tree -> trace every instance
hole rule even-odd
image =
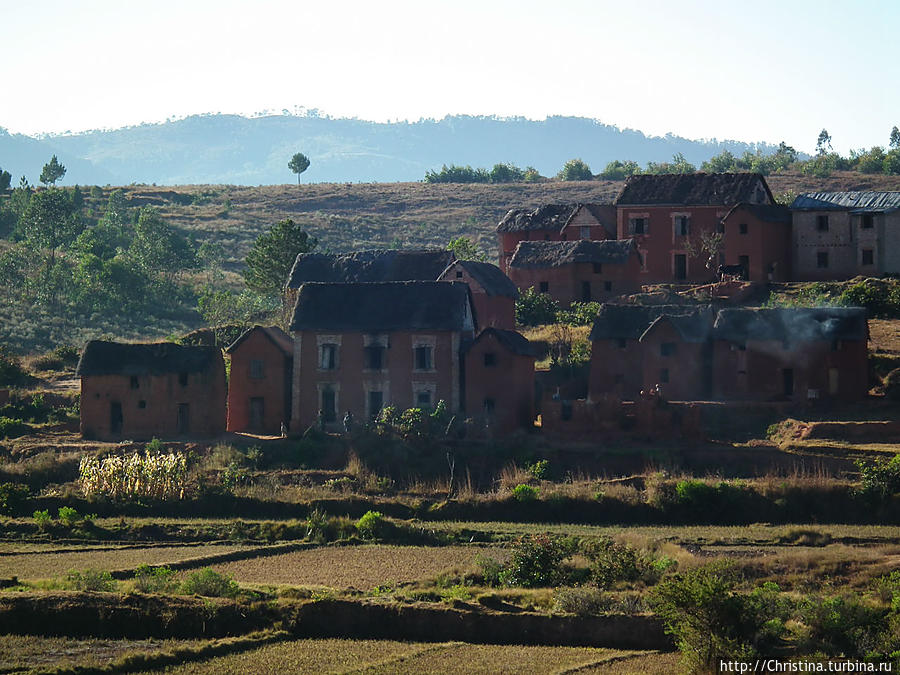
[[[734,155],[726,149],[719,154],[710,158],[709,160],[701,164],[701,171],[713,173],[720,173],[733,172],[738,169],[737,161]]]
[[[582,181],[593,180],[593,175],[589,166],[584,161],[579,158],[575,158],[567,161],[558,175],[558,178],[563,181]]]
[[[629,160],[622,161],[618,160],[614,160],[609,162],[599,176],[604,179],[611,180],[623,180],[631,176],[641,172],[640,166],[636,162]]]
[[[896,126],[894,126],[891,131],[889,144],[890,148],[895,149],[900,149],[900,129]]]
[[[63,178],[66,173],[66,167],[59,162],[55,154],[53,155],[49,163],[44,165],[39,179],[42,184],[49,185],[53,185],[59,180]]]
[[[824,127],[820,132],[817,139],[816,149],[817,155],[824,155],[827,153],[832,151],[832,137]]]
[[[278,222],[269,232],[259,235],[247,255],[243,274],[247,287],[265,296],[274,297],[282,293],[292,267],[298,254],[310,252],[317,244],[317,240],[308,236],[291,218]]]
[[[487,256],[477,243],[465,236],[461,236],[454,239],[451,239],[447,246],[448,250],[452,251],[458,260],[472,260],[480,262],[487,262]]]
[[[490,173],[490,181],[493,183],[501,183],[522,182],[525,176],[525,172],[514,164],[510,163],[499,163],[494,165]]]
[[[2,194],[9,190],[11,183],[11,173],[0,168],[0,194]]]
[[[293,172],[297,174],[298,184],[300,186],[300,175],[307,170],[310,165],[310,161],[308,157],[301,153],[295,153],[288,164],[288,168]]]
[[[45,251],[46,256],[42,286],[43,291],[55,298],[55,289],[51,281],[57,262],[57,250],[74,240],[81,233],[82,223],[73,209],[67,192],[61,189],[52,188],[34,194],[26,207],[22,217],[25,242],[33,251]]]
[[[168,282],[173,282],[176,276],[183,271],[194,267],[196,263],[196,254],[192,243],[162,218],[157,210],[151,207],[144,207],[140,212],[133,239],[129,248],[130,257],[145,271],[148,277],[161,277]]]

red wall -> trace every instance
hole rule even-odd
[[[532,286],[539,291],[541,282],[548,282],[548,294],[563,307],[567,307],[570,303],[583,300],[583,282],[589,283],[591,300],[600,302],[625,294],[630,294],[640,291],[641,279],[640,265],[637,255],[631,255],[625,264],[615,264],[603,263],[599,273],[595,273],[593,263],[578,263],[550,268],[510,268],[509,276],[519,289],[524,290]],[[611,283],[611,289],[607,292],[604,281]]]
[[[638,340],[624,340],[624,349],[617,340],[596,340],[592,342],[589,383],[589,395],[591,399],[598,400],[605,394],[613,394],[625,400],[635,400],[643,387],[642,353]]]
[[[749,280],[762,282],[773,281],[780,282],[791,280],[791,225],[787,223],[776,223],[760,220],[749,210],[741,208],[731,213],[726,220],[723,251],[726,265],[739,265],[741,256],[749,256]],[[740,234],[741,224],[746,225],[747,234]],[[770,266],[774,266],[770,280]]]
[[[240,343],[230,355],[231,365],[228,393],[228,408],[227,431],[252,431],[274,435],[280,433],[281,424],[290,422],[290,376],[292,359],[287,357],[261,330],[255,330]],[[250,398],[263,398],[263,424],[261,428],[251,429]],[[255,359],[263,362],[263,378],[251,378],[251,363]]]
[[[697,343],[684,341],[673,325],[666,320],[656,324],[650,332],[644,335],[638,344],[642,354],[643,389],[647,391],[658,385],[662,398],[669,400],[704,400],[710,397],[709,385],[710,359],[708,353],[710,346],[708,342]],[[664,343],[674,344],[675,352],[670,355],[662,355],[662,347]],[[661,371],[668,370],[668,382],[662,381]]]
[[[539,230],[526,230],[511,232],[503,232],[499,233],[499,267],[505,273],[509,273],[508,263],[520,241],[560,241],[564,240],[558,229],[541,229]]]
[[[465,355],[465,404],[467,416],[476,419],[483,428],[487,421],[484,411],[484,399],[493,399],[495,405],[494,414],[489,424],[491,431],[502,434],[509,433],[517,429],[527,429],[533,426],[535,414],[534,407],[535,357],[515,354],[505,349],[493,335],[489,334],[479,339]],[[495,366],[484,365],[487,352],[495,355]]]

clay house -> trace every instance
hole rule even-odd
[[[532,428],[535,417],[535,355],[530,342],[518,332],[490,327],[481,331],[476,338],[464,346],[465,411],[468,416],[476,420],[481,426],[499,434],[506,434],[519,429]]]
[[[110,441],[186,437],[215,437],[225,432],[225,411],[226,389],[224,364],[221,350],[217,347],[177,345],[173,343],[129,344],[94,340],[87,343],[76,371],[81,379],[81,431],[84,438]]]
[[[524,209],[511,209],[500,222],[497,227],[499,250],[499,266],[504,273],[509,273],[508,264],[519,243],[523,241],[563,241],[616,239],[615,215],[615,206],[604,204],[546,204],[532,210]]]
[[[630,177],[615,201],[618,239],[634,238],[641,257],[642,263],[641,283],[704,283],[713,281],[719,263],[704,249],[703,239],[718,232],[722,220],[734,206],[740,203],[774,205],[774,200],[763,175],[750,173],[734,173],[716,174],[697,173],[677,175],[638,175]]]
[[[744,280],[756,282],[782,282],[791,280],[791,212],[788,207],[776,204],[759,204],[741,203],[732,208],[722,220],[721,230],[723,235],[718,264],[733,266],[738,264],[744,269]]]
[[[466,283],[469,287],[471,293],[479,329],[493,327],[511,330],[515,328],[515,303],[519,295],[518,287],[495,265],[483,262],[455,260],[437,277],[437,281],[456,281]]]
[[[519,243],[509,263],[509,276],[516,286],[523,290],[532,287],[539,292],[548,294],[564,308],[573,302],[599,301],[640,291],[641,264],[637,249],[632,239],[622,240],[590,241],[586,240],[558,242],[524,241]]]
[[[900,192],[818,192],[799,195],[791,205],[793,219],[792,262],[794,279],[802,281],[813,280],[846,279],[859,275],[873,276],[900,273]]]
[[[723,309],[718,312],[713,330],[714,346],[714,368],[713,391],[717,399],[801,401],[830,398],[843,401],[858,400],[866,396],[868,389],[867,349],[868,331],[864,308],[822,308],[740,309]]]
[[[250,432],[271,435],[280,434],[282,425],[288,426],[291,412],[291,377],[293,361],[293,339],[277,327],[265,327],[257,325],[246,331],[224,351],[230,358],[230,368],[228,389],[227,430],[234,432]]]
[[[469,288],[466,284],[431,281],[412,282],[352,283],[304,283],[299,287],[290,329],[294,339],[294,358],[291,425],[293,430],[301,431],[318,422],[320,410],[324,424],[336,429],[347,410],[361,423],[372,418],[385,406],[390,405],[400,408],[431,407],[443,399],[451,412],[462,410],[461,350],[464,340],[474,335],[475,321]]]
[[[600,308],[589,337],[592,347],[589,382],[589,398],[596,400],[608,395],[624,400],[637,400],[642,391],[648,391],[658,385],[664,396],[674,400],[709,398],[711,350],[710,338],[713,321],[711,310],[707,306],[685,305],[628,305],[604,304]]]

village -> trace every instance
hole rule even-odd
[[[289,325],[252,327],[226,349],[172,344],[88,343],[81,358],[81,431],[85,438],[105,440],[194,437],[214,438],[228,431],[277,436],[375,423],[383,409],[432,409],[441,401],[470,437],[505,435],[521,430],[588,438],[620,420],[661,433],[698,434],[699,411],[707,402],[737,406],[861,401],[870,389],[867,312],[859,307],[759,308],[752,300],[772,283],[845,279],[900,274],[900,192],[819,192],[798,195],[789,208],[776,203],[763,175],[748,173],[706,174],[632,176],[611,204],[545,204],[533,209],[512,208],[497,226],[499,264],[457,259],[451,251],[405,249],[298,255],[286,285],[291,313]],[[534,369],[541,349],[516,330],[516,299],[529,288],[562,303],[602,302],[592,325],[589,375],[560,381]],[[662,299],[639,295],[651,283],[675,290]]]

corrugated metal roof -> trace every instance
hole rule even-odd
[[[795,210],[855,210],[873,212],[887,212],[900,209],[900,191],[883,192],[875,191],[864,191],[862,192],[822,192],[802,194],[796,197],[791,206]]]

